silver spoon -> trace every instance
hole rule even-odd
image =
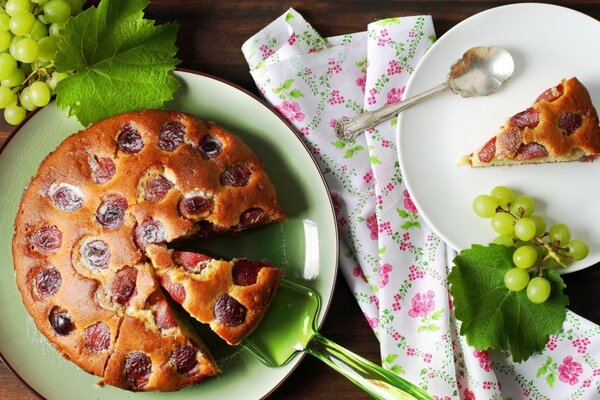
[[[447,81],[427,91],[398,103],[382,107],[376,110],[362,113],[352,118],[338,121],[334,131],[338,138],[347,141],[353,140],[363,131],[371,128],[381,122],[391,118],[407,108],[443,91],[450,89],[454,93],[463,97],[486,96],[495,92],[512,76],[514,69],[514,62],[512,56],[502,47],[475,47],[468,50],[464,53],[463,57],[451,66]]]

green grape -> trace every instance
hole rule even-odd
[[[50,100],[51,94],[50,90],[48,86],[45,82],[40,81],[36,81],[31,84],[29,88],[29,95],[32,103],[39,107],[42,107],[48,104]]]
[[[48,86],[53,90],[55,89],[58,83],[69,76],[69,73],[55,72],[51,73],[51,77],[47,82]]]
[[[515,219],[513,216],[508,213],[504,212],[497,212],[491,219],[491,223],[493,230],[502,235],[512,235],[514,231],[514,227]]]
[[[22,107],[18,106],[16,102],[13,102],[6,107],[4,111],[4,117],[6,122],[12,125],[19,125],[25,118],[26,114],[26,110]]]
[[[4,31],[0,31],[0,52],[2,52],[6,50],[10,47],[11,39],[12,41],[12,36],[10,32]]]
[[[30,87],[25,87],[20,93],[19,98],[21,105],[28,111],[32,111],[36,109],[37,108],[36,106],[31,99],[29,88]]]
[[[472,206],[475,213],[479,216],[483,218],[490,218],[496,213],[496,209],[499,204],[497,199],[491,196],[485,195],[478,195],[474,200]]]
[[[36,20],[32,29],[30,33],[30,37],[38,41],[43,38],[47,36],[48,36],[48,27],[42,22],[38,20]]]
[[[10,16],[4,12],[0,12],[0,31],[7,31],[9,30]]]
[[[3,109],[16,100],[16,98],[14,94],[10,88],[5,86],[0,86],[0,109]]]
[[[49,32],[50,36],[57,38],[60,36],[60,32],[63,28],[64,30],[65,24],[63,23],[52,23],[49,28]]]
[[[33,71],[33,68],[32,64],[28,63],[21,63],[19,69],[21,69],[26,76],[30,75]]]
[[[562,223],[557,223],[550,228],[549,233],[549,238],[551,242],[556,243],[560,245],[566,245],[569,243],[571,235],[569,229],[567,225]]]
[[[580,240],[571,240],[568,245],[568,252],[567,254],[577,261],[581,260],[587,257],[589,253],[589,247],[584,241]]]
[[[43,5],[43,11],[46,18],[48,22],[53,23],[64,23],[71,15],[72,10],[68,2],[64,0],[51,0]]]
[[[536,226],[534,221],[529,218],[521,218],[516,221],[514,226],[514,230],[515,236],[519,239],[524,241],[528,241],[532,240],[535,236],[536,232]]]
[[[509,247],[513,247],[516,245],[515,244],[511,235],[499,235],[494,239],[492,243],[502,245]]]
[[[17,67],[16,61],[10,54],[6,53],[2,53],[0,56],[0,80],[8,78],[14,71]]]
[[[516,292],[523,290],[527,285],[529,281],[529,275],[526,270],[514,267],[516,268],[511,268],[505,273],[504,278],[504,283],[508,290]]]
[[[541,237],[545,232],[546,227],[546,223],[544,219],[540,216],[535,214],[528,217],[535,223],[536,229],[535,236],[537,237]]]
[[[17,43],[15,47],[15,51],[16,59],[22,62],[27,63],[31,63],[37,60],[39,53],[39,48],[38,44],[34,39],[28,38],[24,38]]]
[[[72,12],[72,15],[75,15],[81,12],[82,8],[86,1],[87,0],[66,0],[69,4],[71,8]]]
[[[25,38],[21,36],[13,36],[11,40],[11,43],[9,47],[9,52],[12,57],[16,59],[16,47],[17,43],[21,41],[21,40]]]
[[[44,14],[38,14],[37,17],[38,20],[45,25],[50,25],[50,24],[46,18]]]
[[[513,191],[509,188],[504,186],[497,186],[493,188],[490,195],[498,199],[499,203],[502,207],[504,207],[514,199]]]
[[[8,77],[0,81],[0,84],[7,87],[12,88],[20,85],[24,82],[25,78],[25,74],[24,73],[21,69],[17,68],[16,68],[12,74]]]
[[[12,17],[13,16],[18,12],[21,11],[30,11],[31,9],[31,4],[29,0],[9,0],[6,2],[5,9],[6,13]]]
[[[38,43],[39,52],[38,57],[40,61],[47,62],[53,60],[57,52],[58,48],[56,39],[52,37],[43,37]]]
[[[36,21],[36,19],[33,14],[27,11],[19,11],[14,14],[11,19],[9,25],[11,31],[16,35],[24,36],[30,33]]]
[[[533,303],[538,304],[545,302],[549,298],[551,291],[551,287],[550,282],[546,279],[542,277],[533,277],[527,286],[527,296],[529,300]]]
[[[530,245],[524,245],[517,248],[513,254],[513,262],[516,267],[523,269],[527,269],[533,266],[537,262],[538,256],[537,250],[534,246]]]
[[[532,215],[535,209],[535,205],[533,200],[529,197],[523,195],[516,198],[511,204],[510,211],[515,215],[519,217],[528,217]]]

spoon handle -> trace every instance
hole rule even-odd
[[[304,350],[327,364],[366,392],[375,399],[382,400],[434,400],[425,391],[385,369],[353,353],[316,332]]]
[[[449,84],[446,82],[420,94],[395,104],[384,106],[376,110],[365,112],[348,119],[338,121],[334,131],[336,136],[340,139],[346,141],[353,141],[361,132],[373,127],[379,123],[393,117],[405,109],[449,88]]]

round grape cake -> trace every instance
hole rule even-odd
[[[44,160],[25,191],[17,215],[13,240],[13,254],[17,283],[25,305],[36,325],[61,354],[89,373],[102,377],[105,383],[130,390],[176,390],[219,373],[219,368],[186,316],[173,306],[146,252],[147,246],[169,242],[177,238],[191,236],[200,238],[282,220],[285,216],[278,204],[276,192],[256,154],[237,137],[214,123],[202,121],[182,112],[148,110],[109,118],[69,137]],[[244,325],[244,331],[237,332],[236,343],[253,330],[261,319],[254,318],[255,324],[246,323],[245,316],[265,313],[282,273],[257,273],[262,269],[279,270],[264,263],[251,263],[251,268],[243,266],[243,275],[250,271],[252,279],[233,280],[231,267],[218,274],[211,274],[225,293],[208,297],[201,291],[188,290],[186,304],[201,304],[226,325]],[[186,279],[206,280],[204,288],[211,286],[206,268],[187,268]],[[183,267],[189,265],[190,253],[183,253]],[[267,300],[250,304],[247,299],[262,297]],[[176,282],[168,280],[167,293],[171,293]],[[235,290],[235,286],[244,286],[243,291]]]

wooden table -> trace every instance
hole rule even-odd
[[[235,83],[253,92],[257,92],[240,49],[245,40],[291,7],[299,11],[325,37],[363,30],[369,22],[388,17],[424,14],[432,15],[438,37],[459,22],[472,15],[489,8],[509,3],[501,1],[382,1],[364,0],[313,1],[242,0],[153,0],[146,15],[159,22],[176,21],[181,24],[178,40],[179,51],[178,56],[182,61],[181,66],[215,75]],[[375,362],[379,362],[379,346],[350,291],[340,275],[337,282],[334,296],[327,319],[322,330],[327,337]],[[332,370],[310,357],[306,357],[290,377],[268,399],[357,399],[368,398],[365,394]],[[596,305],[597,294],[600,289],[600,268],[596,267],[565,276],[567,287],[566,291],[570,298],[570,309],[596,323],[600,323],[600,307]],[[37,398],[0,362],[0,399],[20,400]],[[552,3],[568,6],[600,20],[600,1],[557,1]],[[13,129],[2,122],[0,126],[0,144]]]

